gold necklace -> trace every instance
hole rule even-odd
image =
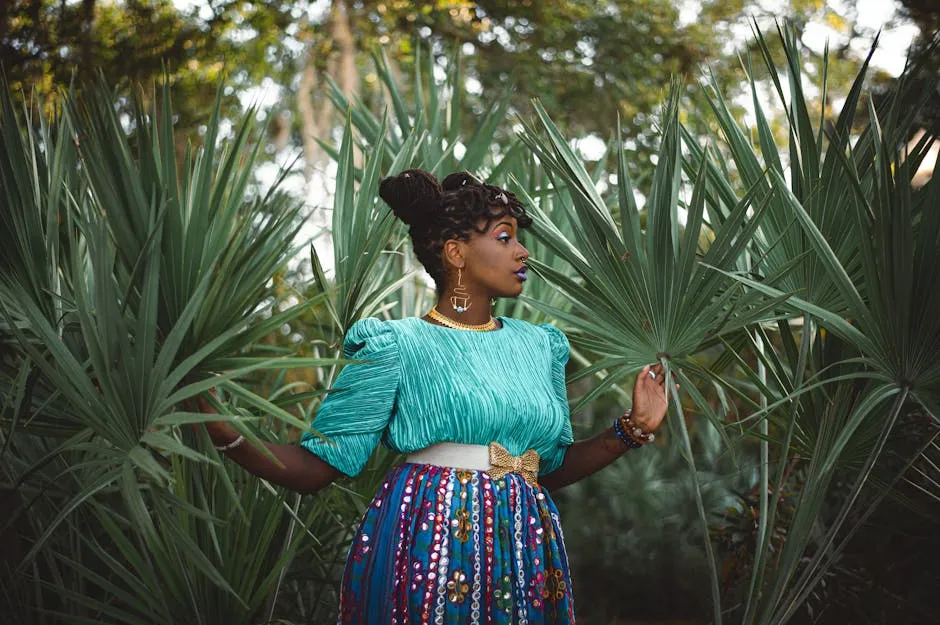
[[[466,324],[455,321],[445,316],[439,312],[435,306],[428,312],[427,316],[447,327],[454,329],[477,331],[491,331],[497,329],[497,325],[495,320],[492,316],[485,324]]]

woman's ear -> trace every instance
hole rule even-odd
[[[445,242],[443,248],[443,258],[446,267],[448,264],[453,267],[462,269],[465,265],[465,253],[466,243],[457,239],[452,239]]]

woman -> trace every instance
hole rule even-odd
[[[661,366],[645,367],[634,384],[633,405],[610,429],[591,439],[573,443],[565,384],[568,341],[557,328],[489,315],[494,298],[519,296],[526,278],[527,251],[517,236],[532,221],[515,195],[459,172],[444,179],[442,186],[428,171],[410,170],[382,181],[379,194],[408,226],[416,254],[437,285],[438,302],[425,317],[389,321],[362,319],[350,328],[344,342],[344,356],[364,361],[344,367],[313,423],[327,439],[305,435],[300,445],[267,445],[283,466],[274,465],[225,423],[209,423],[210,434],[218,448],[255,475],[301,492],[313,493],[341,475],[357,475],[379,441],[407,455],[406,462],[392,469],[364,516],[346,562],[339,623],[379,624],[430,623],[574,623],[571,585],[557,511],[548,493],[596,472],[626,452],[651,440],[667,409]]]

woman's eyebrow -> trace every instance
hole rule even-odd
[[[512,223],[508,221],[502,221],[493,226],[493,230],[494,230],[500,226],[504,225],[508,226],[512,229]]]

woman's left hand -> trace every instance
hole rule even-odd
[[[638,375],[633,391],[632,420],[646,432],[652,432],[658,428],[666,415],[668,405],[665,386],[665,371],[661,363],[653,366],[646,365]]]

